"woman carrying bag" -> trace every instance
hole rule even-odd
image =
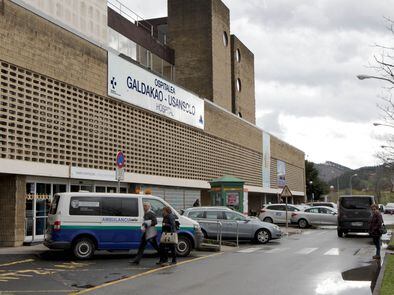
[[[176,222],[176,216],[172,212],[171,207],[163,207],[163,212],[162,235],[160,241],[160,261],[156,264],[160,264],[161,266],[165,266],[169,265],[168,260],[168,251],[171,251],[172,260],[171,264],[177,264],[176,257],[176,253],[175,248],[178,241]]]

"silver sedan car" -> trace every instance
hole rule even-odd
[[[223,239],[236,239],[237,229],[238,226],[238,235],[240,240],[252,240],[259,243],[264,244],[273,239],[279,239],[282,235],[280,228],[276,225],[261,221],[256,218],[247,217],[240,213],[232,210],[226,207],[193,207],[185,210],[184,215],[199,222],[200,225],[205,238],[216,238],[218,231],[218,220],[221,224],[222,228],[222,235]]]
[[[298,224],[300,228],[304,228],[308,227],[312,225],[337,225],[337,210],[330,207],[322,206],[316,206],[314,207],[308,208],[303,211],[299,211],[291,213],[291,222]]]

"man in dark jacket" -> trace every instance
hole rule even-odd
[[[374,258],[372,259],[380,259],[381,239],[382,232],[381,231],[382,226],[383,222],[383,219],[378,207],[376,204],[372,204],[374,205],[371,205],[372,215],[369,225],[369,234],[372,236],[374,244],[376,248],[376,255],[372,257]]]
[[[133,261],[130,262],[138,265],[143,255],[143,253],[148,242],[149,242],[158,253],[160,253],[159,247],[156,240],[157,232],[155,226],[157,223],[157,219],[155,213],[151,210],[151,206],[149,202],[144,202],[143,206],[145,214],[144,215],[144,221],[141,227],[143,233],[142,235],[140,244],[137,255]]]

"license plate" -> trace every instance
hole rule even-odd
[[[354,226],[362,226],[363,224],[363,222],[352,222],[351,225]]]

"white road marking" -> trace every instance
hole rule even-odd
[[[261,249],[262,248],[247,248],[245,249],[243,249],[236,252],[238,253],[251,253]]]
[[[323,254],[325,255],[339,255],[339,251],[340,252],[339,248],[333,248],[328,251]]]
[[[311,231],[302,231],[303,236],[304,235],[308,235],[314,233]]]
[[[309,254],[317,250],[319,248],[305,248],[301,250],[296,252],[296,254],[300,254],[305,255]]]
[[[276,248],[269,250],[264,251],[264,253],[278,253],[286,251],[287,250],[291,248],[283,247],[281,248]]]

